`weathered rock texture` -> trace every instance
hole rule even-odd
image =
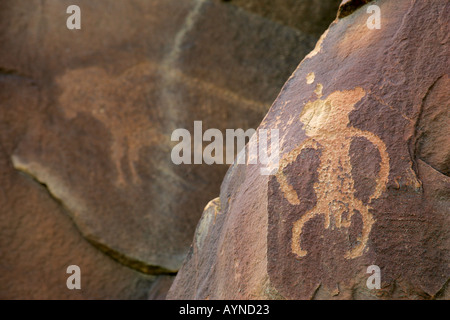
[[[259,165],[235,165],[230,168],[222,184],[220,196],[204,212],[191,250],[169,293],[168,298],[222,299],[303,299],[450,298],[448,283],[450,276],[450,146],[449,135],[450,125],[449,32],[450,2],[390,1],[385,0],[352,6],[346,1],[347,12],[334,22],[287,82],[259,128],[280,130],[281,159],[278,172],[271,176],[260,175]],[[381,289],[369,290],[366,285],[367,267],[375,264],[381,268]],[[370,29],[365,25],[369,15],[365,9],[373,3],[381,8],[381,29]]]
[[[249,11],[288,26],[299,30],[305,33],[314,35],[319,37],[336,16],[340,2],[340,0],[332,0],[328,1],[318,0],[311,0],[307,1],[303,0],[215,0],[218,1],[225,1]]]
[[[192,132],[194,120],[202,120],[204,130],[211,127],[221,129],[255,127],[261,120],[286,79],[301,59],[315,45],[316,36],[221,2],[201,0],[62,1],[4,0],[0,3],[0,147],[1,154],[0,223],[0,298],[145,298],[144,287],[151,288],[150,298],[161,298],[186,255],[202,208],[217,193],[227,166],[174,166],[170,158],[172,130],[185,127]],[[66,266],[77,263],[82,269],[82,294],[65,288]],[[75,4],[81,7],[81,30],[68,30],[66,7]],[[89,243],[106,254],[94,250]]]

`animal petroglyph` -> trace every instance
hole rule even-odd
[[[157,118],[156,111],[149,116],[142,116],[149,113],[146,100],[150,93],[150,88],[138,84],[146,79],[151,79],[155,72],[151,65],[139,65],[127,70],[121,75],[113,77],[101,68],[93,67],[71,70],[58,79],[58,84],[65,89],[59,98],[59,102],[66,118],[71,119],[82,113],[92,116],[103,124],[112,135],[111,156],[117,171],[116,186],[124,186],[128,184],[126,174],[123,170],[122,161],[127,160],[125,164],[130,171],[132,182],[136,184],[141,182],[135,164],[139,159],[139,152],[143,146],[150,146],[164,143],[168,143],[168,139],[163,136],[159,127],[150,118]],[[84,78],[89,78],[90,82],[79,81]]]
[[[160,80],[160,74],[164,74],[164,81],[170,81],[173,85],[186,87],[193,92],[200,92],[205,96],[214,97],[250,110],[260,111],[267,107],[265,103],[249,99],[228,89],[189,75],[174,67],[162,66],[152,62],[145,62],[129,68],[119,75],[111,75],[101,68],[97,67],[92,67],[70,70],[57,79],[57,83],[63,90],[58,102],[66,119],[72,119],[81,113],[88,114],[101,122],[112,135],[111,157],[117,172],[116,186],[122,187],[131,184],[137,184],[142,183],[136,167],[140,157],[140,152],[143,147],[157,146],[169,154],[171,144],[170,137],[161,126],[164,115],[175,120],[175,116],[168,116],[168,105],[175,107],[174,100],[164,100],[157,103],[153,102],[156,92],[155,84]],[[128,179],[127,172],[123,170],[127,167],[131,179]],[[89,83],[81,80],[85,78],[90,78]],[[164,99],[170,97],[163,92]],[[182,106],[176,106],[182,111]]]
[[[349,155],[350,147],[353,138],[362,137],[371,142],[379,151],[381,159],[375,190],[369,199],[369,203],[374,199],[379,198],[386,187],[389,173],[389,159],[384,142],[371,132],[363,131],[353,127],[348,127],[349,121],[349,114],[354,108],[355,104],[365,96],[364,90],[356,87],[354,90],[334,92],[325,99],[318,99],[305,105],[299,119],[303,123],[306,134],[309,138],[300,145],[282,157],[276,178],[279,182],[281,191],[286,200],[292,205],[299,205],[301,200],[283,172],[284,168],[295,160],[302,150],[309,148],[316,149],[321,151],[320,163],[318,169],[318,179],[314,184],[314,189],[317,199],[315,207],[304,214],[293,224],[291,248],[292,252],[300,258],[306,255],[307,251],[303,250],[300,242],[302,231],[306,223],[315,216],[323,214],[325,219],[324,228],[349,228],[351,224],[353,215],[359,212],[363,221],[362,233],[358,244],[346,253],[345,258],[352,259],[362,255],[367,243],[372,226],[375,221],[369,211],[370,207],[355,197],[354,181],[351,175],[352,168]]]

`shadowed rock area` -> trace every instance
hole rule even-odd
[[[343,2],[339,15],[286,83],[258,129],[279,129],[281,154],[278,171],[270,176],[260,175],[260,165],[233,165],[228,171],[221,187],[220,196],[205,208],[189,253],[168,294],[168,299],[449,299],[450,259],[449,251],[450,245],[449,108],[450,103],[449,54],[450,5],[448,1],[433,2],[404,0],[398,1],[348,1]],[[380,267],[381,289],[369,289],[366,284],[368,267],[373,265]],[[380,7],[382,29],[369,29],[367,7],[374,4]]]
[[[218,1],[225,1],[231,4],[280,23],[299,30],[305,33],[319,37],[335,17],[339,7],[341,0],[322,1],[324,0],[312,0],[308,1],[300,0],[215,0]]]
[[[290,10],[291,17],[310,21],[310,29],[280,22],[281,16],[273,16],[220,1],[198,0],[117,0],[72,1],[2,0],[0,4],[0,194],[0,298],[61,299],[114,299],[163,298],[188,251],[202,209],[217,193],[228,165],[174,165],[171,160],[171,132],[177,128],[185,128],[192,132],[194,120],[203,120],[203,129],[255,128],[262,119],[284,83],[300,60],[312,49],[319,35],[335,17],[336,1],[322,2],[312,18],[305,8],[317,6],[317,1],[305,1],[301,8]],[[68,290],[66,268],[73,264],[80,266],[82,275],[82,291]],[[78,5],[81,9],[81,30],[67,30],[68,5]],[[286,5],[282,0],[265,4],[269,12]]]

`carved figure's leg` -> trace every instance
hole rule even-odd
[[[293,224],[292,233],[292,239],[291,246],[292,252],[298,256],[298,257],[302,257],[306,256],[307,252],[306,250],[301,250],[300,238],[304,224],[311,219],[316,215],[320,213],[311,210],[305,214],[298,220]]]
[[[368,239],[372,228],[373,223],[375,222],[368,210],[368,209],[360,200],[354,199],[357,205],[350,209],[352,210],[350,211],[357,210],[360,212],[363,221],[362,228],[362,233],[360,243],[350,251],[346,253],[345,258],[348,259],[352,259],[361,256],[367,244]],[[348,221],[351,223],[351,220]]]

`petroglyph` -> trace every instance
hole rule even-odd
[[[315,79],[315,75],[314,72],[312,72],[308,74],[306,78],[306,82],[307,84],[311,84],[313,83]]]
[[[317,199],[315,207],[304,214],[293,224],[291,250],[300,258],[306,256],[307,251],[302,249],[300,241],[303,228],[306,223],[315,216],[323,214],[325,218],[324,228],[350,228],[352,216],[357,213],[361,215],[363,226],[359,243],[345,254],[345,258],[352,259],[362,255],[365,248],[373,225],[375,221],[369,211],[371,201],[379,197],[386,188],[389,172],[389,159],[384,142],[373,133],[348,126],[349,122],[349,114],[354,108],[355,104],[365,96],[365,92],[361,87],[353,90],[345,91],[336,91],[323,100],[319,98],[306,104],[300,116],[300,120],[303,124],[305,132],[309,138],[297,147],[282,157],[276,178],[280,184],[280,188],[286,200],[293,205],[299,205],[301,200],[283,172],[284,168],[295,160],[302,150],[309,148],[321,150],[320,164],[318,170],[318,179],[314,184],[314,189]],[[367,205],[355,196],[354,182],[351,175],[352,169],[349,152],[352,139],[358,137],[363,137],[372,143],[379,151],[381,158],[380,168],[376,182],[376,187]]]
[[[112,136],[111,154],[117,173],[116,186],[123,186],[127,184],[126,174],[123,170],[122,160],[127,160],[125,164],[129,168],[133,184],[141,183],[135,165],[139,158],[139,152],[142,145],[149,146],[161,143],[169,144],[168,139],[163,136],[157,126],[153,125],[150,119],[140,116],[146,113],[146,98],[149,93],[147,87],[136,85],[143,79],[147,78],[151,79],[153,68],[140,65],[126,71],[117,77],[111,77],[107,72],[100,68],[94,67],[72,70],[66,73],[57,80],[58,85],[65,89],[60,96],[59,101],[66,119],[74,119],[78,114],[83,113],[90,115],[104,124]],[[87,84],[83,81],[77,81],[88,77],[91,81]],[[78,83],[78,86],[70,86],[71,83]]]
[[[314,91],[314,92],[317,96],[318,98],[322,97],[322,92],[323,88],[322,84],[319,83],[319,85],[318,83]]]
[[[164,145],[166,149],[170,150],[170,136],[164,134],[162,129],[158,124],[160,117],[160,112],[156,107],[151,117],[142,117],[141,114],[146,114],[151,102],[152,87],[139,84],[152,81],[157,82],[159,73],[164,73],[166,78],[178,85],[183,85],[194,92],[199,91],[203,95],[219,98],[230,103],[242,106],[247,109],[260,111],[268,107],[264,102],[252,100],[237,94],[229,89],[221,87],[186,74],[175,68],[164,68],[153,62],[145,62],[132,67],[117,76],[112,76],[102,69],[97,67],[70,70],[57,79],[57,83],[61,88],[65,88],[58,101],[67,119],[72,119],[81,113],[89,114],[103,123],[112,135],[111,156],[117,171],[117,180],[115,184],[121,187],[130,183],[137,184],[141,182],[135,165],[139,160],[139,152],[143,146]],[[129,170],[132,180],[128,181],[124,167]],[[90,79],[89,85],[82,81],[85,77]],[[69,85],[76,82],[77,86]],[[128,85],[124,89],[124,83]]]

